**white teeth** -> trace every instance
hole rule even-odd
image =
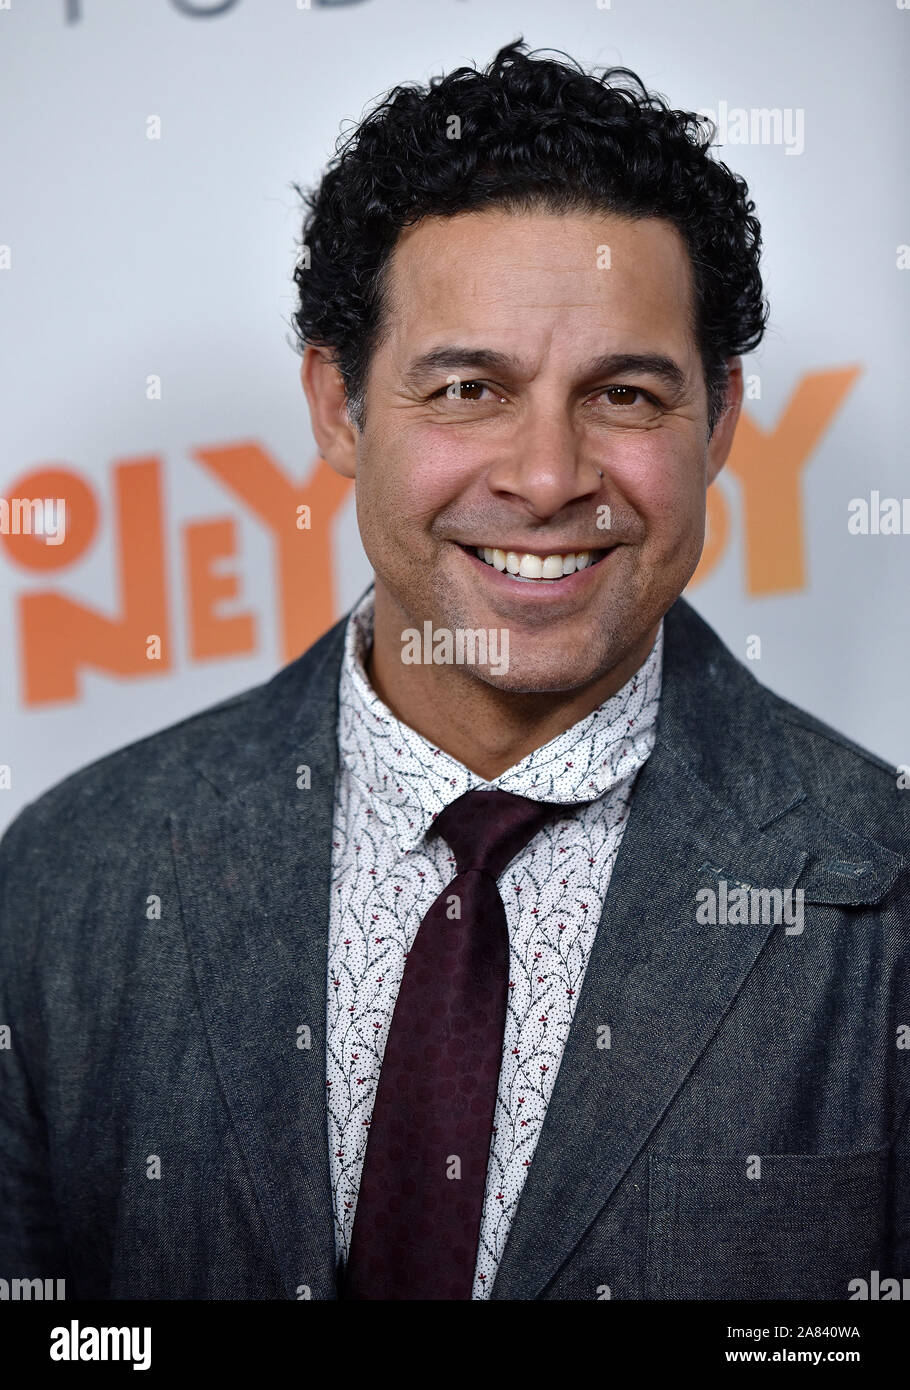
[[[590,566],[600,557],[601,551],[584,551],[561,554],[554,553],[544,557],[528,552],[523,553],[488,547],[474,547],[477,556],[501,572],[506,571],[511,575],[522,579],[554,581]]]

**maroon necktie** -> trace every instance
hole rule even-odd
[[[454,852],[458,873],[426,912],[406,961],[380,1070],[342,1291],[344,1299],[405,1300],[471,1299],[503,1043],[508,991],[509,943],[505,911],[495,880],[546,821],[567,808],[495,790],[467,792],[443,810],[428,833],[440,833]]]

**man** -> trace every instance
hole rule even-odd
[[[744,183],[708,154],[709,134],[618,69],[597,78],[516,44],[490,65],[394,92],[345,144],[309,201],[296,321],[314,436],[327,463],[355,480],[359,526],[376,584],[351,615],[268,683],[97,762],[25,808],[2,843],[2,1021],[10,1027],[0,1118],[0,1273],[66,1278],[70,1296],[125,1298],[573,1299],[848,1298],[851,1280],[910,1274],[907,804],[888,766],[760,685],[680,596],[702,553],[706,489],[728,458],[742,398],[741,354],[760,342],[766,314],[758,265],[760,233]]]

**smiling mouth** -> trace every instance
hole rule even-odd
[[[613,548],[577,551],[561,553],[553,552],[545,555],[486,547],[464,546],[467,551],[474,554],[486,564],[519,580],[535,583],[551,583],[556,582],[580,570],[594,566]]]

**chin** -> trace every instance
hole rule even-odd
[[[613,664],[592,666],[589,659],[583,666],[563,661],[543,660],[514,655],[510,660],[508,671],[497,675],[487,668],[475,667],[472,671],[473,675],[487,685],[504,693],[524,694],[567,693],[585,688],[603,677]]]

